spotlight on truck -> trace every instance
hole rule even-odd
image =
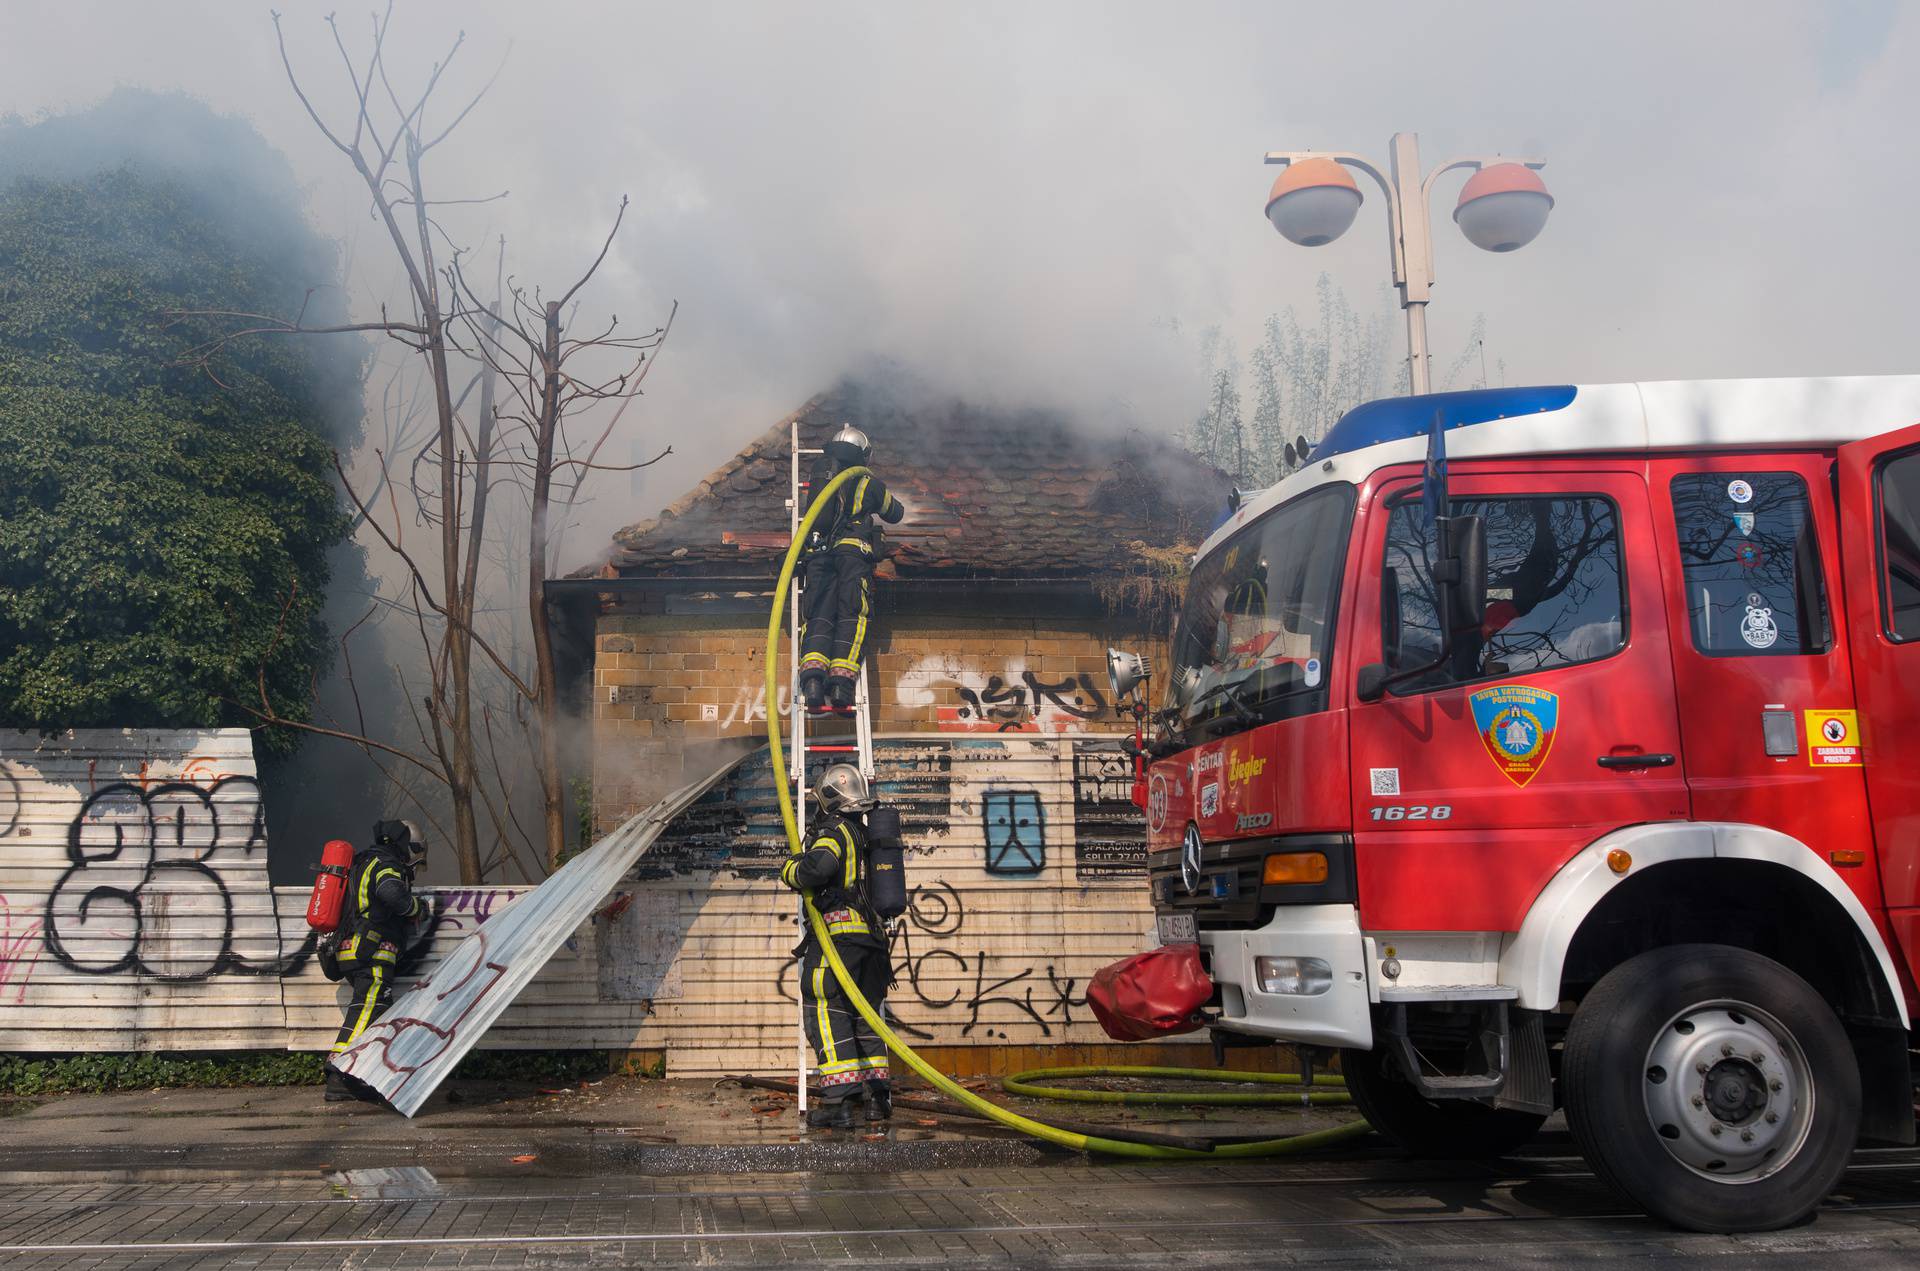
[[[1135,688],[1150,676],[1150,666],[1148,660],[1134,653],[1108,648],[1107,659],[1110,684],[1116,703],[1125,700]]]

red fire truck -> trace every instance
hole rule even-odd
[[[1295,474],[1240,505],[1197,553],[1144,775],[1151,885],[1161,944],[1196,942],[1217,990],[1209,1012],[1217,1041],[1335,1049],[1356,1102],[1378,1129],[1420,1155],[1496,1155],[1523,1144],[1558,1106],[1596,1173],[1650,1212],[1690,1229],[1775,1228],[1806,1216],[1836,1185],[1858,1139],[1915,1142],[1912,1032],[1920,958],[1920,425],[1920,376],[1499,389],[1372,402],[1345,415]]]

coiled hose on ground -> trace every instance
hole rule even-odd
[[[1249,1158],[1282,1155],[1313,1149],[1360,1136],[1370,1128],[1363,1119],[1335,1128],[1278,1139],[1222,1144],[1205,1151],[1155,1146],[1065,1130],[1022,1115],[983,1098],[933,1067],[902,1040],[861,992],[848,971],[810,894],[803,899],[807,919],[845,995],[894,1055],[941,1093],[984,1117],[1043,1140],[1073,1149],[1150,1160]],[[1280,1082],[1299,1080],[1282,1074],[1225,1073],[1207,1070],[1125,1067],[1078,1069],[1041,1069],[1006,1079],[1008,1091],[1032,1096],[1101,1102],[1245,1105],[1249,1103],[1305,1101],[1306,1092],[1185,1094],[1106,1091],[1030,1086],[1029,1079],[1100,1075],[1151,1076],[1189,1080]],[[828,500],[846,482],[871,472],[863,466],[841,471],[815,494],[791,541],[776,584],[767,635],[765,675],[767,733],[783,827],[792,855],[803,851],[789,785],[783,778],[785,763],[779,723],[777,669],[781,625],[795,567],[806,538]],[[1315,1084],[1338,1084],[1338,1078],[1322,1077]],[[1346,1096],[1329,1093],[1323,1100],[1329,1103]]]

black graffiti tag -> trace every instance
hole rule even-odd
[[[186,782],[165,782],[146,788],[119,782],[92,793],[68,829],[67,866],[48,895],[42,934],[48,954],[67,969],[87,975],[111,975],[126,971],[164,981],[200,981],[222,973],[279,976],[295,972],[313,955],[318,935],[312,932],[294,952],[255,963],[235,950],[235,900],[219,868],[228,852],[244,857],[265,847],[263,812],[256,781],[238,776],[222,778],[205,788]],[[262,902],[279,941],[271,889],[261,886]]]
[[[1108,705],[1092,676],[1083,673],[1055,682],[1043,681],[1032,671],[1021,672],[1019,685],[1010,684],[999,674],[992,675],[978,692],[964,686],[956,686],[963,704],[959,715],[998,725],[1000,731],[1016,730],[1033,719],[1043,707],[1049,707],[1081,721],[1103,717]]]
[[[975,951],[971,957],[946,947],[915,949],[916,937],[948,938],[959,935],[965,927],[966,913],[962,894],[951,884],[942,880],[912,889],[907,912],[895,928],[889,956],[898,1000],[934,1012],[958,1009],[966,1012],[962,1037],[989,1023],[982,1015],[995,1008],[1004,1008],[1039,1028],[1043,1036],[1052,1036],[1052,1021],[1071,1027],[1074,1007],[1085,1007],[1087,998],[1075,995],[1076,978],[1061,976],[1053,965],[1044,966],[1044,985],[1030,965],[990,979],[987,969],[992,961],[985,951]],[[915,1040],[929,1040],[934,1034],[901,1018],[890,999],[885,1014],[896,1031]],[[797,1001],[791,976],[799,961],[796,956],[783,963],[775,985],[781,998]],[[974,979],[969,991],[964,978],[970,971]]]

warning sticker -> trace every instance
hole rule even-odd
[[[1861,766],[1861,759],[1856,710],[1810,710],[1803,711],[1810,765],[1814,767],[1843,766]]]

